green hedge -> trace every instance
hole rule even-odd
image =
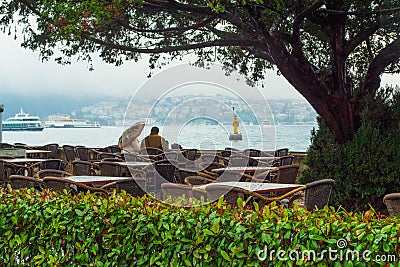
[[[399,266],[397,262],[375,261],[377,255],[396,255],[399,250],[400,226],[398,218],[378,218],[373,211],[358,214],[329,208],[314,212],[309,212],[297,206],[292,210],[272,204],[261,210],[256,206],[251,209],[239,200],[238,207],[231,207],[220,202],[202,206],[187,208],[169,206],[146,197],[139,199],[121,194],[106,199],[88,194],[81,194],[74,196],[45,191],[39,193],[29,190],[8,191],[0,189],[0,256],[3,266],[136,266],[294,266],[298,265],[313,266],[375,266],[379,263],[388,266]],[[317,258],[296,256],[308,251],[305,256],[312,255],[311,250],[315,250]],[[336,250],[337,259],[331,258],[326,252]],[[367,250],[371,252],[366,257],[372,261],[364,260],[361,255]],[[352,257],[350,253],[360,253],[359,259]],[[338,240],[345,244],[341,250],[337,245]]]
[[[369,210],[371,205],[377,211],[382,212],[386,212],[386,207],[383,202],[383,198],[387,193],[400,192],[400,133],[398,129],[388,131],[382,133],[374,127],[366,125],[362,125],[355,135],[354,139],[343,145],[336,143],[333,135],[323,122],[319,121],[319,130],[312,132],[312,145],[309,147],[306,162],[308,168],[302,172],[301,183],[305,183],[326,178],[335,180],[333,191],[330,200],[330,204],[337,207],[342,205],[346,210],[359,211]]]

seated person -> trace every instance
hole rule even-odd
[[[168,143],[165,139],[165,138],[159,135],[158,136],[159,130],[159,128],[155,126],[151,128],[151,132],[150,135],[149,135],[142,140],[141,145],[141,149],[150,147],[155,148],[157,148],[164,151],[168,151],[169,147]]]

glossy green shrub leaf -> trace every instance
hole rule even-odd
[[[378,266],[381,262],[356,260],[351,263],[344,261],[337,262],[326,257],[322,259],[304,258],[289,259],[289,251],[300,252],[311,250],[320,251],[338,250],[337,243],[339,239],[345,239],[347,244],[346,249],[361,253],[367,249],[372,252],[370,259],[379,254],[396,255],[400,240],[399,232],[400,223],[397,217],[380,218],[372,211],[361,213],[347,212],[343,209],[326,208],[314,212],[310,212],[298,206],[293,209],[286,209],[273,203],[264,207],[261,211],[226,205],[219,199],[217,203],[187,208],[166,205],[147,197],[133,198],[125,194],[114,195],[106,200],[98,196],[82,194],[71,196],[60,193],[45,191],[39,193],[32,191],[0,189],[0,257],[4,266],[200,266]],[[285,252],[284,260],[278,258],[278,251]],[[258,258],[264,249],[266,258]]]

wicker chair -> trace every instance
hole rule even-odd
[[[230,157],[231,154],[234,153],[238,153],[240,150],[233,148],[227,147],[223,150],[225,151],[221,151],[221,156],[225,158]]]
[[[290,198],[289,203],[289,207],[293,206],[294,201],[299,198],[304,198],[304,204],[306,208],[310,211],[317,209],[322,209],[326,205],[328,205],[331,192],[332,188],[334,184],[334,179],[323,179],[316,181],[312,182],[305,185],[305,195],[301,194],[295,195]]]
[[[47,176],[58,177],[66,177],[70,175],[66,172],[61,170],[49,169],[45,169],[38,171],[39,172],[35,175],[40,178],[43,178]]]
[[[192,187],[188,185],[183,184],[163,183],[161,184],[162,198],[163,200],[167,200],[167,199],[171,198],[171,200],[175,200],[182,197],[183,195],[186,200],[191,199],[192,195]]]
[[[69,163],[70,163],[76,159],[75,151],[75,147],[70,145],[63,145],[63,150],[65,157],[66,161]]]
[[[22,143],[17,142],[13,144],[14,149],[15,148],[18,148],[29,149],[29,146],[27,144],[23,143]]]
[[[98,160],[102,160],[108,158],[122,159],[121,158],[121,157],[116,154],[107,152],[101,152],[97,154],[97,158]]]
[[[284,157],[280,157],[280,159],[274,160],[271,166],[276,167],[288,165],[292,165],[293,164],[294,156],[282,156]]]
[[[113,162],[103,161],[95,164],[98,166],[100,173],[101,176],[124,176],[124,177],[128,176],[129,172],[128,168],[117,163],[117,162]]]
[[[277,167],[276,169],[270,170],[269,175],[267,178],[269,182],[292,184],[296,183],[297,175],[298,175],[299,167],[298,165],[285,165],[283,166]]]
[[[289,149],[287,148],[280,148],[282,149],[278,149],[274,151],[274,157],[280,157],[287,156],[288,154]]]
[[[189,176],[185,178],[185,184],[192,186],[199,185],[207,184],[215,182],[215,180],[207,178],[200,176]]]
[[[200,158],[202,163],[208,163],[215,162],[219,163],[219,157],[217,155],[213,154],[204,154],[203,156],[202,154]]]
[[[182,153],[184,157],[191,161],[194,161],[196,159],[198,150],[196,149],[185,149]]]
[[[42,181],[41,179],[37,179],[33,177],[18,175],[11,175],[9,178],[12,189],[30,188],[41,189],[42,185]]]
[[[232,153],[229,158],[229,161],[228,166],[234,167],[249,166],[249,158],[247,155],[236,153]]]
[[[232,152],[229,150],[223,150],[225,151],[221,151],[221,156],[225,158],[231,157],[230,156]]]
[[[74,149],[76,149],[76,152],[78,160],[85,161],[90,161],[90,148],[82,146],[78,146]]]
[[[106,147],[105,146],[105,150],[109,153],[117,153],[117,154],[121,153],[121,149],[116,145],[111,145]]]
[[[59,159],[50,159],[43,161],[41,164],[41,169],[49,169],[60,170],[65,171],[66,168],[65,163],[63,160]]]
[[[242,152],[245,152],[243,153],[249,157],[260,157],[261,153],[261,150],[255,149],[246,149]]]
[[[85,175],[83,176],[92,175],[96,175],[96,173],[92,166],[92,163],[88,161],[79,160],[75,160],[72,162],[73,174],[74,175]]]
[[[160,155],[164,153],[163,150],[156,148],[150,147],[146,147],[141,149],[139,154],[144,155]]]
[[[209,172],[211,173],[207,173],[210,174],[216,175],[210,171],[214,170],[212,169],[225,168],[226,166],[226,165],[216,162],[203,162],[199,164],[199,166],[202,172],[203,171]]]
[[[383,201],[387,208],[390,216],[399,215],[400,215],[400,193],[391,193],[384,196]]]
[[[47,176],[43,178],[43,188],[61,192],[65,190],[70,193],[74,194],[78,194],[77,187],[74,182],[64,178],[58,177]]]
[[[185,184],[185,178],[189,176],[193,176],[197,174],[196,170],[182,169],[177,169],[176,176],[177,183],[184,184]]]
[[[47,153],[47,158],[52,159],[57,159],[58,157],[58,149],[59,145],[54,143],[50,144],[44,145],[44,149],[52,152],[48,154]]]
[[[13,148],[15,147],[11,144],[7,143],[0,143],[0,148]]]
[[[306,189],[306,186],[304,186],[294,189],[287,193],[281,196],[277,197],[267,197],[255,192],[250,191],[235,187],[231,187],[222,185],[214,184],[210,183],[205,189],[207,193],[207,197],[209,201],[214,201],[218,200],[222,196],[224,196],[226,202],[233,205],[237,205],[237,200],[239,197],[246,201],[248,197],[252,197],[251,202],[257,202],[260,207],[261,207],[273,201],[280,202],[284,199],[294,196],[299,192]]]
[[[172,183],[172,182],[176,182],[175,174],[178,163],[177,161],[169,160],[162,160],[154,162],[154,166],[156,173],[157,174],[166,180]]]
[[[152,166],[153,166],[147,176],[148,179],[147,184],[148,189],[152,192],[157,195],[160,195],[161,191],[161,184],[164,183],[168,182],[172,183],[177,182],[175,175],[177,167],[177,161],[161,160],[159,161],[155,161]]]
[[[146,179],[142,178],[133,178],[131,179],[121,180],[110,183],[107,184],[102,186],[101,189],[109,190],[110,189],[114,189],[115,187],[117,194],[122,192],[122,190],[127,191],[125,192],[129,194],[136,197],[141,197],[145,195],[147,193],[144,191],[145,187]]]
[[[0,183],[5,186],[6,185],[10,183],[9,177],[12,175],[25,175],[32,176],[33,171],[31,167],[24,166],[0,160]]]
[[[95,194],[98,194],[107,197],[109,193],[105,190],[101,188],[96,188],[84,185],[84,184],[74,182],[70,180],[64,178],[56,177],[46,177],[44,178],[43,179],[43,188],[62,192],[65,190],[69,193],[73,194],[77,194],[79,192],[89,192],[89,191]]]

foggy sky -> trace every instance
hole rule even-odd
[[[99,96],[129,97],[144,84],[149,82],[147,76],[149,72],[146,58],[138,62],[126,62],[121,66],[117,67],[105,63],[98,59],[93,63],[95,70],[89,72],[87,62],[74,62],[70,65],[63,66],[56,63],[53,60],[42,62],[39,59],[38,53],[20,47],[20,40],[15,40],[10,36],[0,34],[0,95],[6,92],[10,92],[24,94],[46,94],[83,96],[87,96],[95,94]],[[272,71],[267,74],[264,84],[264,88],[258,87],[267,99],[278,98],[303,98],[282,76],[278,76]],[[383,84],[388,83],[400,85],[399,76],[385,76],[383,80]],[[217,68],[207,73],[206,70],[199,70],[205,75],[224,76],[223,71]],[[164,70],[172,66],[168,65],[159,70],[155,71],[153,78]],[[161,78],[158,83],[153,83],[155,87],[164,85]],[[241,86],[245,87],[242,76],[240,79]],[[181,73],[177,75],[189,75],[186,73]],[[171,80],[175,77],[169,77]]]

